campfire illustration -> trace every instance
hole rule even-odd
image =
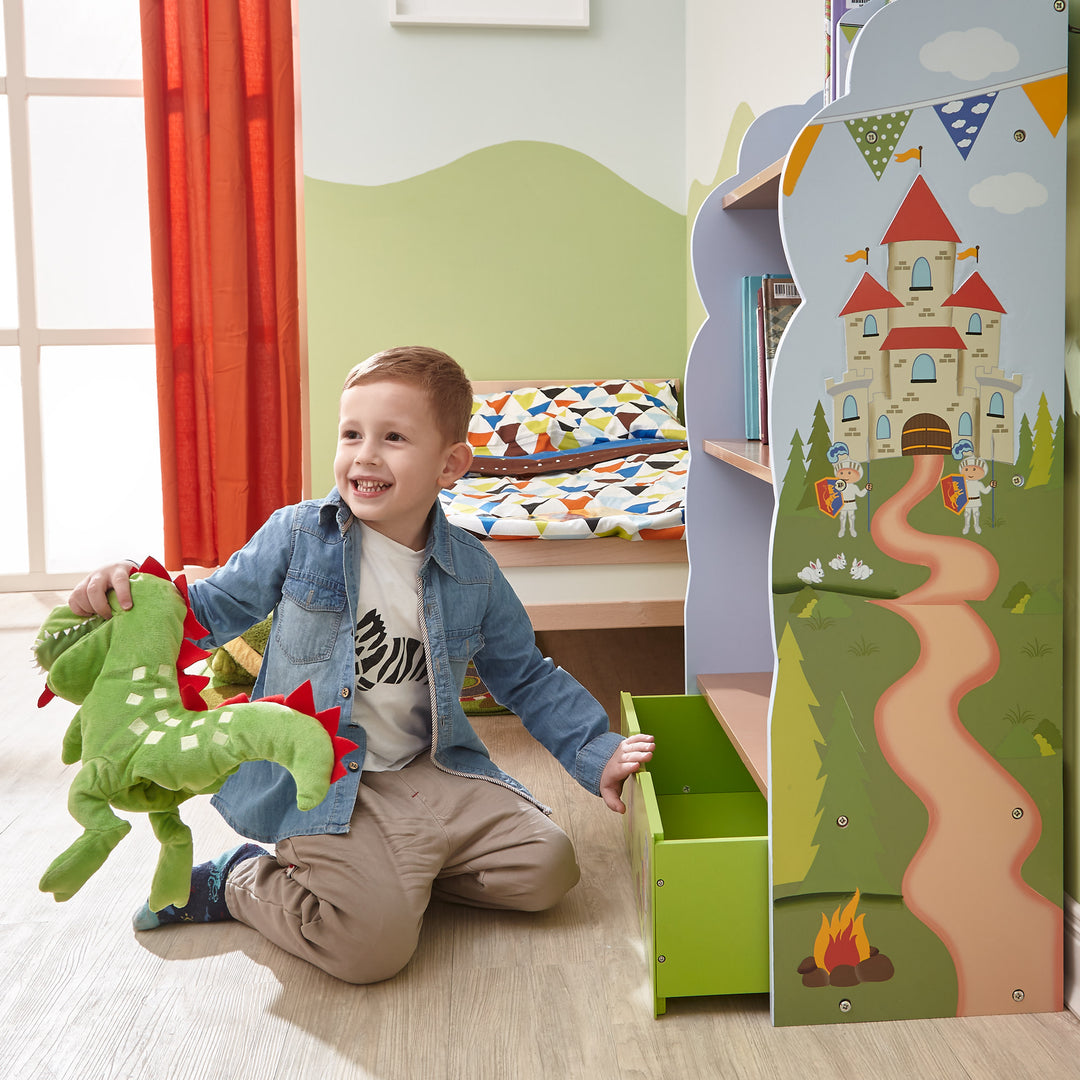
[[[813,955],[807,957],[797,968],[805,987],[852,986],[862,982],[884,982],[894,975],[893,963],[876,948],[870,945],[864,926],[865,914],[855,915],[860,898],[860,890],[856,889],[853,897],[842,911],[839,904],[830,919],[822,912],[822,924],[815,941]]]

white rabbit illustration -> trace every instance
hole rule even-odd
[[[842,552],[836,555],[829,563],[830,567],[836,570],[843,570],[847,564],[846,555]]]
[[[851,577],[857,580],[865,580],[874,573],[873,569],[863,563],[861,559],[856,558],[853,561],[850,571]]]
[[[815,584],[820,583],[823,579],[824,573],[820,559],[810,560],[810,564],[801,569],[796,576],[801,580],[807,584]]]

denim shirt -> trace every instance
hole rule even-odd
[[[293,779],[283,766],[267,761],[245,762],[214,797],[213,804],[238,833],[269,844],[287,836],[347,832],[359,789],[366,746],[365,729],[351,720],[356,677],[354,633],[358,592],[354,546],[361,544],[361,532],[336,490],[325,499],[307,501],[276,511],[242,549],[208,578],[190,583],[189,594],[195,615],[210,633],[197,644],[208,649],[234,638],[273,611],[272,631],[252,697],[288,693],[310,679],[318,710],[341,706],[338,734],[358,744],[343,760],[346,772],[316,809],[299,811]],[[459,699],[469,659],[495,698],[519,716],[526,727],[582,786],[597,795],[602,771],[621,740],[598,703],[578,682],[539,653],[526,612],[481,541],[448,523],[436,502],[419,579],[419,602],[432,703],[432,759],[443,770],[504,785],[548,812],[523,786],[496,766],[462,710]]]

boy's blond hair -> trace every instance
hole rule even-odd
[[[437,423],[448,443],[465,442],[473,407],[472,385],[465,372],[453,358],[440,350],[423,346],[402,346],[385,350],[372,356],[353,367],[345,379],[343,391],[367,383],[383,379],[396,379],[409,382],[420,387],[428,394]]]

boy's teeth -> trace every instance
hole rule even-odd
[[[380,482],[356,480],[353,485],[357,490],[366,491],[373,491],[382,490],[390,485]]]

